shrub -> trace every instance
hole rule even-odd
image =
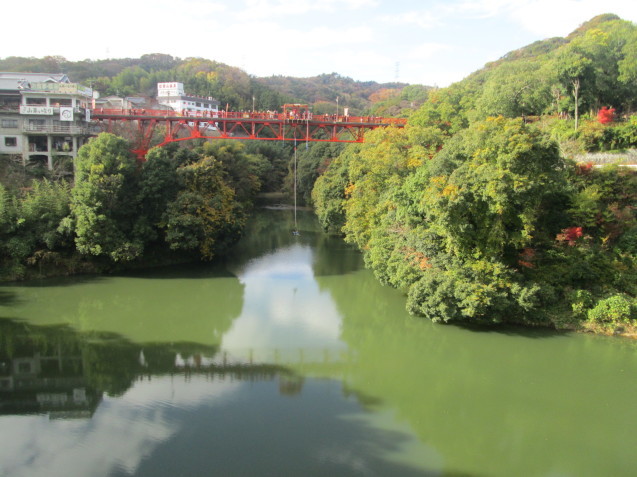
[[[461,320],[463,316],[456,297],[455,292],[457,284],[456,280],[450,275],[443,272],[428,272],[419,281],[413,284],[409,290],[407,301],[407,309],[409,313],[423,316],[430,319],[434,322],[447,322],[457,320]]]
[[[637,256],[637,226],[631,228],[622,235],[617,244],[618,248],[626,252]]]
[[[617,137],[620,142],[622,147],[627,148],[633,147],[637,146],[637,115],[631,115],[626,122],[618,124],[614,126],[615,133]]]
[[[584,121],[582,124],[578,132],[578,137],[586,151],[597,151],[610,149],[612,141],[611,138],[612,134],[610,128],[596,121]]]
[[[590,310],[594,304],[594,299],[592,295],[589,291],[585,290],[575,290],[570,298],[573,315],[577,318],[585,318]]]
[[[628,324],[631,317],[632,308],[630,299],[624,295],[614,295],[608,298],[600,300],[593,308],[588,311],[588,321],[612,330],[624,324]]]

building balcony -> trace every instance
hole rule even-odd
[[[26,133],[55,134],[80,135],[91,135],[88,126],[80,126],[72,124],[56,124],[52,125],[46,124],[42,125],[24,124],[22,130]]]

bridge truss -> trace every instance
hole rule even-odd
[[[315,115],[304,109],[284,108],[284,113],[270,112],[185,112],[181,114],[172,111],[133,109],[92,109],[91,114],[91,121],[99,126],[100,131],[113,132],[116,127],[127,125],[137,133],[133,150],[139,159],[143,159],[150,148],[154,146],[161,146],[174,142],[196,139],[224,139],[314,142],[326,142],[359,143],[364,141],[365,131],[388,126],[403,127],[406,123],[405,119],[364,116],[334,115]]]

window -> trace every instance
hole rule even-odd
[[[51,106],[64,106],[68,107],[69,106],[73,106],[73,102],[71,99],[63,98],[51,98]]]
[[[46,106],[46,98],[39,98],[27,97],[26,99],[26,103],[27,105],[36,106]]]
[[[18,120],[16,119],[2,119],[1,122],[1,127],[4,128],[17,128],[18,126]]]
[[[5,137],[5,139],[4,143],[5,147],[17,147],[17,137]]]
[[[18,372],[23,374],[30,373],[32,368],[31,367],[31,363],[29,362],[19,362],[18,365]]]

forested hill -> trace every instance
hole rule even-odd
[[[511,52],[449,87],[432,90],[423,106],[410,116],[407,127],[377,129],[366,134],[365,143],[353,145],[331,161],[321,174],[309,193],[322,227],[342,234],[363,253],[364,262],[381,282],[396,287],[407,295],[407,310],[439,322],[479,324],[516,323],[637,336],[637,173],[612,158],[608,167],[595,167],[590,152],[619,157],[627,166],[637,146],[637,25],[612,15],[601,15],[584,24],[567,37],[544,40]],[[309,154],[302,154],[299,163],[301,190],[305,182]]]
[[[298,102],[312,104],[316,113],[335,112],[337,97],[341,108],[348,107],[352,113],[364,113],[373,110],[375,105],[392,114],[400,114],[403,107],[413,110],[426,99],[428,86],[410,86],[404,83],[389,83],[383,84],[372,81],[361,82],[333,73],[307,78],[276,76],[265,78],[254,77],[239,68],[212,60],[200,58],[179,59],[165,54],[155,53],[136,58],[70,61],[58,56],[39,58],[9,57],[0,60],[0,71],[66,73],[72,81],[89,85],[104,95],[132,96],[137,95],[156,96],[156,82],[179,81],[184,83],[186,91],[192,94],[215,97],[222,104],[236,110],[251,109],[254,96],[256,108],[261,110],[276,109],[286,102]]]
[[[377,114],[399,116],[416,109],[427,99],[427,95],[431,87],[396,82],[382,84],[372,81],[361,82],[335,73],[306,78],[300,78],[285,76],[275,76],[256,79],[260,84],[286,95],[301,99],[305,103],[313,104],[315,113],[333,113],[337,98],[341,107],[349,107],[351,112],[372,110]]]
[[[436,91],[419,111],[412,117],[412,121],[423,125],[438,121],[446,123],[450,131],[457,131],[476,121],[495,116],[514,117],[561,115],[577,120],[582,114],[593,118],[602,107],[614,108],[617,116],[632,113],[637,105],[637,26],[612,14],[606,14],[595,17],[583,24],[565,38],[552,38],[536,42],[508,53],[496,61],[490,62],[461,81]]]

